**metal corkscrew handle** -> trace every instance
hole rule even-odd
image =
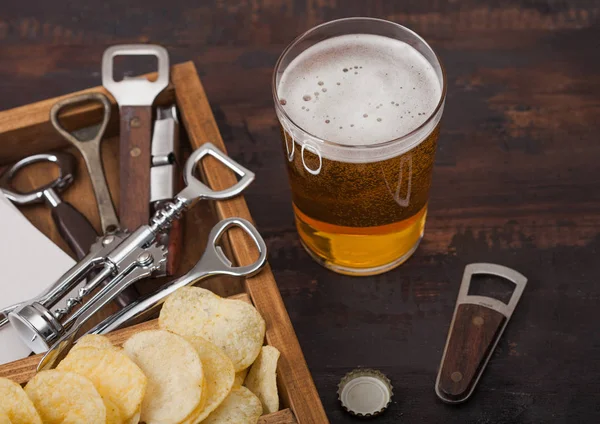
[[[73,297],[67,299],[65,307],[56,309],[53,314],[57,320],[61,320],[65,317],[72,311],[74,307],[82,302],[84,297],[90,293],[96,288],[109,276],[111,272],[111,268],[106,268],[97,275],[90,281],[78,290],[77,295]]]
[[[103,238],[99,238],[96,243],[92,245],[87,255],[79,261],[56,281],[35,297],[6,307],[0,311],[0,317],[4,315],[4,319],[0,319],[0,329],[5,324],[9,323],[9,315],[14,312],[18,313],[23,308],[36,302],[46,308],[49,308],[55,305],[69,292],[81,282],[85,280],[94,266],[103,262],[107,255],[113,250],[115,246],[122,242],[124,234],[115,234]],[[39,353],[39,349],[34,348],[30,346],[34,352]]]

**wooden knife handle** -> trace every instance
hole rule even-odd
[[[122,227],[132,231],[141,225],[147,224],[149,219],[150,203],[151,132],[152,112],[151,106],[121,106],[120,111],[121,116],[120,127],[120,196],[119,219]]]
[[[60,235],[65,240],[76,256],[78,261],[88,254],[91,246],[97,239],[97,234],[91,223],[78,211],[68,203],[63,202],[52,208],[51,214]]]
[[[441,368],[438,388],[448,399],[458,400],[466,397],[476,382],[482,368],[485,364],[488,356],[507,318],[499,312],[480,305],[470,304],[460,304],[457,309],[454,323]]]

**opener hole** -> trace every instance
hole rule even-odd
[[[79,141],[85,142],[94,139],[99,130],[104,118],[104,107],[99,101],[91,100],[86,100],[75,104],[67,105],[62,107],[57,117],[60,126],[70,133]]]
[[[242,177],[235,172],[225,164],[211,155],[209,154],[201,158],[200,162],[196,169],[196,176],[200,175],[202,180],[214,190],[224,190],[237,183]],[[236,182],[226,186],[221,185],[213,187],[211,184],[208,184],[208,180],[203,176],[206,174],[202,171],[209,168],[214,175],[221,175],[229,173],[235,176]],[[236,160],[235,157],[231,159]]]
[[[230,231],[226,231],[220,238],[216,244],[217,251],[222,260],[223,258],[225,263],[229,262],[229,266],[237,266],[236,262],[233,255],[227,234]]]
[[[158,68],[158,58],[153,55],[118,55],[114,57],[113,68],[113,79],[118,82],[124,79],[136,77],[145,74],[156,72]],[[157,77],[149,78],[150,81],[155,81]]]
[[[55,181],[60,175],[60,169],[57,164],[50,162],[37,162],[39,163],[34,163],[18,170],[10,181],[13,188],[22,193],[28,193],[48,185]]]
[[[468,295],[483,296],[494,298],[507,304],[509,303],[512,293],[516,287],[513,282],[504,278],[498,276],[485,274],[474,274],[472,277],[469,289]]]
[[[246,266],[254,264],[259,259],[260,255],[256,244],[246,231],[237,226],[232,226],[225,231],[219,241],[218,244],[227,258],[232,264],[232,266]],[[238,240],[243,238],[245,245],[250,247],[247,254],[246,253],[240,258],[241,262],[238,262],[234,257],[229,240],[236,240],[236,244],[239,245]]]

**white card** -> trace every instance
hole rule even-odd
[[[50,286],[65,272],[75,264],[74,260],[31,224],[7,198],[0,192],[0,307],[4,307],[33,298]],[[32,352],[20,339],[17,333],[9,324],[0,329],[0,364],[24,358]]]

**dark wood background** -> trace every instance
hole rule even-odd
[[[257,182],[245,193],[249,206],[269,246],[271,264],[331,422],[354,422],[338,406],[335,387],[344,373],[357,366],[375,367],[389,375],[395,387],[394,404],[376,423],[600,423],[600,189],[600,5],[599,1],[432,0],[396,1],[321,0],[183,1],[20,1],[3,1],[0,10],[0,110],[100,84],[101,52],[112,43],[154,42],[168,47],[173,63],[193,59],[199,71],[230,154],[257,173]],[[402,267],[379,277],[353,278],[330,273],[312,261],[300,246],[295,229],[270,86],[271,70],[280,52],[296,35],[325,20],[358,15],[384,17],[406,25],[423,35],[441,55],[448,73],[448,96],[434,175],[426,236],[418,252]],[[436,399],[433,386],[464,266],[481,260],[516,268],[530,279],[527,290],[473,398],[459,408],[445,405]]]

